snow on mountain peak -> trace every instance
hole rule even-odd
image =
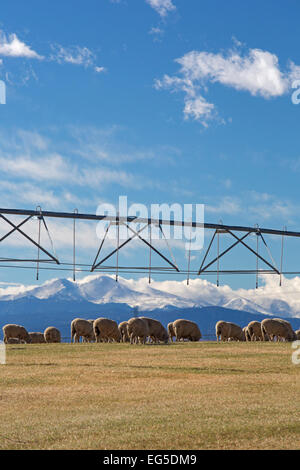
[[[264,285],[257,289],[245,289],[233,290],[227,285],[218,287],[210,282],[199,278],[190,280],[190,285],[186,286],[186,281],[179,281],[169,280],[148,282],[148,277],[136,280],[119,277],[119,282],[116,282],[114,275],[102,274],[88,276],[75,282],[70,279],[53,279],[38,286],[21,286],[5,287],[0,289],[0,301],[34,297],[41,300],[50,298],[56,302],[63,301],[88,301],[96,304],[115,303],[121,303],[144,310],[172,306],[184,308],[192,307],[217,306],[255,313],[296,317],[300,317],[300,278],[284,279],[284,287],[280,288],[277,283],[278,279],[263,278]]]

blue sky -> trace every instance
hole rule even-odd
[[[120,195],[127,195],[129,203],[158,203],[205,204],[205,221],[224,223],[299,230],[299,187],[300,165],[299,142],[300,107],[292,103],[292,82],[300,76],[300,61],[298,17],[300,8],[298,2],[250,1],[149,0],[53,1],[16,1],[12,3],[4,0],[0,7],[0,79],[5,82],[7,91],[6,105],[0,105],[0,198],[2,207],[33,208],[40,204],[45,210],[71,211],[76,207],[82,212],[95,213],[98,204],[105,202],[116,203]],[[81,261],[92,260],[97,243],[87,237],[96,230],[81,226],[82,246],[77,255]],[[52,225],[57,251],[68,257],[71,253],[66,241],[70,228]],[[32,273],[2,269],[0,281],[31,283],[34,277]],[[297,244],[292,241],[286,254],[286,268],[298,271]],[[230,266],[245,267],[248,261],[255,267],[255,260],[238,250],[230,260]],[[16,239],[2,249],[1,256],[24,252],[28,248]],[[142,257],[141,251],[132,249],[125,256],[125,263],[139,264]],[[253,285],[253,279],[225,279],[233,285]],[[279,262],[280,240],[270,240],[275,258]],[[184,253],[174,245],[174,254],[185,264]],[[194,267],[199,265],[202,253],[193,253]],[[45,272],[42,281],[54,274]]]

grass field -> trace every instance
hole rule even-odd
[[[0,367],[0,449],[231,449],[300,449],[300,365],[293,365],[291,361],[292,348],[290,343],[227,343],[201,342],[169,345],[88,344],[12,345],[7,346],[7,364]]]

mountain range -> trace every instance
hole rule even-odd
[[[288,290],[279,290],[267,282],[265,286],[259,290],[233,290],[228,286],[217,287],[213,284],[203,279],[190,280],[190,285],[186,286],[186,281],[165,281],[148,283],[147,279],[134,280],[120,277],[118,283],[112,275],[101,274],[86,277],[75,282],[67,279],[54,279],[37,286],[13,286],[0,289],[0,326],[9,323],[23,324],[29,331],[42,331],[49,325],[60,327],[63,337],[68,339],[71,319],[78,317],[87,318],[108,317],[120,322],[137,314],[150,316],[159,319],[164,325],[178,318],[188,318],[198,323],[203,334],[208,335],[207,339],[214,335],[214,327],[217,320],[233,321],[243,326],[253,319],[260,321],[267,316],[288,318],[295,329],[300,328],[300,311],[297,292],[293,284],[293,296],[287,295]]]

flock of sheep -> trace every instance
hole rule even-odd
[[[6,344],[33,343],[31,344],[50,343],[61,343],[61,336],[60,332],[57,328],[53,327],[49,327],[45,329],[44,333],[38,332],[28,332],[23,326],[12,324],[7,324],[2,328],[3,332],[4,342]]]
[[[146,317],[134,317],[126,321],[122,322],[118,325],[115,321],[104,318],[99,318],[96,320],[85,320],[77,318],[71,322],[71,341],[79,342],[81,336],[84,341],[108,342],[109,341],[137,343],[139,342],[145,344],[147,341],[155,343],[161,342],[166,343],[173,340],[174,335],[178,341],[186,339],[194,341],[199,341],[202,336],[197,324],[188,320],[179,319],[168,325],[168,332],[158,320],[153,319]]]
[[[178,319],[168,324],[167,331],[158,320],[145,317],[134,317],[119,324],[111,319],[101,318],[94,320],[88,320],[77,318],[71,322],[71,342],[80,342],[80,337],[85,342],[117,342],[144,343],[148,342],[157,343],[164,343],[173,342],[174,337],[179,341],[198,341],[203,337],[197,324],[189,320]],[[216,325],[216,333],[217,341],[289,341],[300,340],[300,330],[294,331],[287,320],[266,318],[262,322],[252,321],[243,329],[234,323],[222,321],[218,321]],[[61,343],[61,332],[56,327],[49,327],[43,332],[28,332],[22,325],[8,324],[3,327],[4,344],[27,343]]]
[[[252,321],[242,329],[240,326],[230,322],[219,321],[216,325],[216,334],[217,340],[227,341],[231,340],[242,341],[294,341],[300,338],[300,330],[294,331],[290,323],[286,320],[278,318],[265,318],[262,322]]]

